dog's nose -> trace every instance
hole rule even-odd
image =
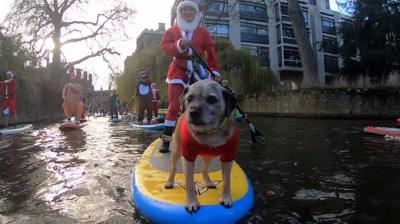
[[[195,120],[199,120],[198,119],[200,116],[200,111],[198,110],[193,110],[189,112],[191,119]]]

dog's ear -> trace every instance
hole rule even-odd
[[[226,90],[224,90],[223,93],[223,97],[225,101],[225,114],[228,118],[236,106],[237,101],[236,100],[236,99],[232,93]]]
[[[179,96],[180,107],[181,113],[184,113],[185,109],[185,102],[184,97],[187,93],[188,92],[188,88],[184,88],[184,89],[183,93]]]

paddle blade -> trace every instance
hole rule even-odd
[[[255,143],[265,143],[266,139],[265,136],[262,135],[255,127],[252,123],[249,123],[249,127],[251,132],[251,138],[254,144]]]

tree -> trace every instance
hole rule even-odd
[[[261,62],[257,56],[254,56],[245,50],[234,49],[230,42],[223,40],[217,40],[216,45],[218,56],[220,60],[220,68],[223,75],[222,78],[228,80],[231,86],[238,95],[245,95],[265,91],[271,91],[275,89],[280,85],[270,69],[262,66]]]
[[[250,55],[247,51],[234,49],[232,45],[228,42],[223,40],[216,40],[216,46],[223,80],[227,79],[237,94],[243,95],[250,94],[273,89],[278,86],[278,82],[275,77],[269,69],[262,67],[257,57]],[[165,82],[167,68],[171,62],[172,58],[164,54],[159,43],[158,43],[146,48],[143,52],[134,54],[125,60],[125,69],[123,74],[116,77],[116,83],[121,101],[128,101],[134,93],[138,73],[141,68],[145,68],[149,70],[151,82],[156,82],[163,99],[167,99],[167,85]]]
[[[39,57],[44,57],[46,53],[45,45],[50,37],[54,45],[52,60],[53,64],[59,67],[61,61],[62,47],[71,44],[84,43],[91,48],[91,53],[84,55],[79,59],[71,62],[65,67],[65,70],[90,58],[101,56],[106,60],[106,55],[114,54],[118,54],[111,45],[111,42],[118,38],[120,34],[124,35],[124,27],[127,20],[134,14],[134,10],[130,8],[121,0],[114,0],[111,5],[109,1],[103,1],[102,8],[100,2],[96,1],[96,5],[91,4],[86,0],[15,0],[11,11],[7,17],[10,27],[23,32],[28,36],[27,43],[32,51],[37,53]],[[94,14],[93,18],[87,18]]]
[[[26,65],[34,66],[37,62],[37,58],[33,55],[26,49],[21,46],[21,39],[20,35],[3,35],[0,29],[0,75],[5,75],[7,70],[12,70],[14,73],[18,74],[25,70]]]
[[[319,86],[319,82],[317,62],[316,56],[313,50],[309,39],[309,35],[307,31],[305,21],[299,4],[297,0],[288,0],[288,14],[292,23],[293,30],[296,38],[296,42],[298,45],[303,68],[303,75],[302,88],[317,87]]]
[[[345,8],[351,16],[351,20],[343,23],[339,31],[343,40],[343,44],[340,48],[340,53],[343,59],[343,68],[340,73],[351,81],[357,80],[360,75],[368,76],[373,84],[380,83],[386,81],[392,72],[398,72],[400,68],[400,2],[392,0],[358,0],[348,2],[348,4],[341,4],[341,7]]]

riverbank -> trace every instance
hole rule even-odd
[[[326,118],[366,118],[370,119],[395,118],[400,115],[400,89],[344,89],[311,89],[291,91],[282,91],[268,92],[239,97],[239,105],[244,112],[248,113],[271,116],[290,117],[303,117]]]

